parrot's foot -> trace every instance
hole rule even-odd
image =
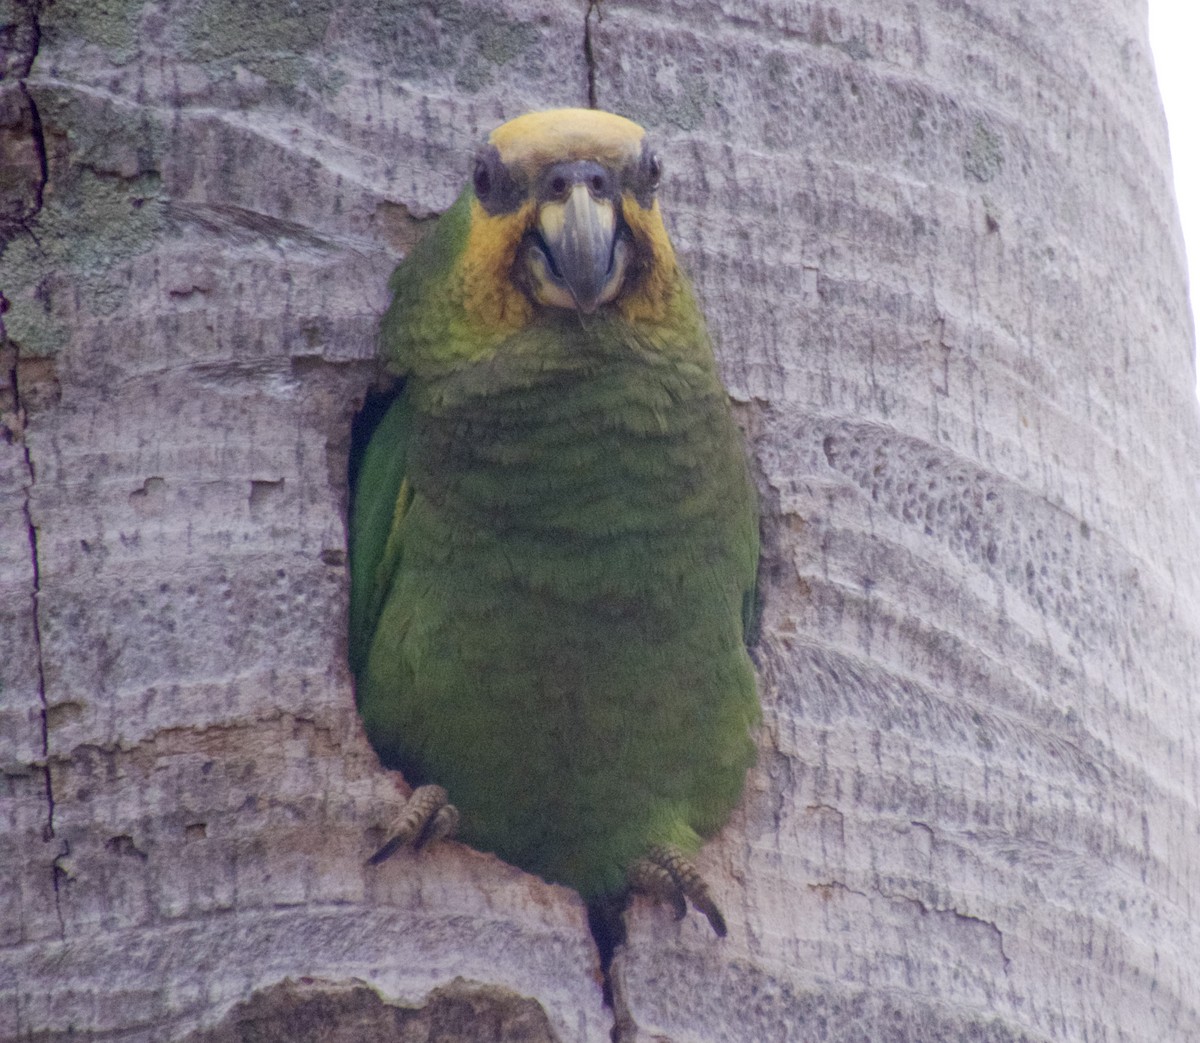
[[[371,865],[379,864],[403,846],[410,846],[415,850],[419,850],[432,841],[449,837],[455,832],[459,821],[459,812],[449,801],[447,790],[438,785],[423,785],[413,791],[401,812],[393,822],[389,830],[389,838],[368,860]]]
[[[656,845],[631,867],[627,875],[628,883],[632,891],[644,894],[656,900],[671,903],[677,919],[682,919],[686,912],[688,899],[707,919],[718,937],[726,937],[727,928],[723,917],[712,896],[708,886],[691,860],[676,848]]]

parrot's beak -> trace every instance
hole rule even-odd
[[[544,303],[560,307],[571,307],[588,315],[617,296],[623,282],[628,261],[629,244],[618,233],[617,211],[612,200],[594,197],[584,183],[572,185],[564,200],[544,202],[539,209],[537,225],[538,239],[530,253],[530,268],[537,286],[537,295]]]

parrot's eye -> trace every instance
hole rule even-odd
[[[660,154],[652,149],[649,142],[643,141],[641,152],[635,164],[624,172],[624,183],[632,192],[643,207],[650,207],[661,180],[663,172],[663,164]]]
[[[657,153],[652,153],[649,157],[647,169],[649,185],[652,190],[657,188],[660,182],[662,174],[662,161],[660,157]]]
[[[483,158],[479,158],[476,162],[473,177],[473,187],[478,198],[482,201],[486,200],[492,188],[492,178],[486,162]]]
[[[476,154],[470,180],[476,197],[489,214],[514,212],[523,200],[523,188],[514,178],[512,173],[501,160],[498,150],[494,146],[484,145]]]

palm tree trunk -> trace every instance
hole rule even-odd
[[[454,4],[8,0],[0,104],[3,339],[0,368],[0,1040],[470,1039],[639,1040],[1186,1040],[1200,1038],[1200,474],[1200,435],[1184,258],[1142,2],[983,4],[945,0],[746,4],[457,0]],[[475,143],[505,116],[588,100],[643,121],[667,158],[664,210],[715,328],[723,370],[749,434],[765,512],[762,750],[740,811],[701,859],[731,925],[728,939],[638,900],[606,994],[579,898],[458,845],[364,867],[400,799],[360,731],[344,660],[346,456],[351,418],[373,378],[374,331],[392,266],[457,191]]]

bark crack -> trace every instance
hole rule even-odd
[[[24,125],[29,134],[25,140],[32,149],[32,155],[22,153],[19,145],[13,153],[6,148],[0,162],[11,169],[11,187],[18,187],[23,179],[25,184],[15,195],[6,197],[0,216],[0,251],[15,235],[23,233],[35,238],[29,223],[42,209],[44,192],[48,177],[48,163],[43,127],[38,106],[26,82],[40,48],[40,3],[26,0],[17,4],[18,18],[0,30],[0,81],[12,79],[24,109]],[[28,171],[30,158],[36,166],[36,173]],[[0,297],[0,313],[4,311],[5,303]]]
[[[7,370],[9,397],[2,427],[10,444],[19,445],[26,473],[22,514],[26,528],[31,568],[30,607],[40,718],[40,761],[47,806],[43,837],[47,842],[55,838],[55,804],[49,754],[49,729],[45,669],[39,613],[41,581],[38,529],[32,513],[33,488],[36,481],[36,468],[27,437],[27,411],[23,400],[20,379],[20,345],[9,338],[0,318],[0,356]],[[43,207],[45,189],[49,179],[48,162],[43,126],[37,104],[26,83],[40,49],[40,2],[27,0],[17,5],[24,17],[7,29],[13,46],[9,53],[6,71],[17,79],[17,88],[26,106],[29,138],[37,164],[37,176],[28,182],[27,195],[13,216],[18,230],[36,239],[31,224]],[[59,900],[59,861],[56,857],[51,869],[60,928],[64,926]],[[0,294],[0,317],[9,303]]]
[[[594,46],[592,34],[592,23],[593,13],[599,18],[599,0],[589,0],[585,13],[583,43],[583,52],[585,61],[587,77],[587,94],[588,108],[597,109],[596,68]]]
[[[26,82],[22,79],[17,85],[29,108],[32,140],[39,165],[39,177],[34,186],[32,205],[25,220],[28,221],[42,210],[45,187],[48,181],[48,163],[43,126],[35,99],[28,89]],[[40,40],[40,30],[36,30],[33,36],[35,47]]]
[[[995,922],[974,915],[962,912],[953,907],[942,907],[929,905],[921,899],[911,895],[874,888],[875,894],[891,902],[900,902],[915,905],[922,916],[931,915],[950,916],[960,921],[984,927],[995,939],[1004,970],[1008,973],[1012,959],[1006,954],[1003,932]],[[828,898],[836,891],[872,900],[872,894],[852,887],[837,879],[809,884],[809,888]]]
[[[5,39],[10,49],[6,68],[0,70],[22,82],[28,75],[38,53],[40,42],[40,28],[39,15],[43,5],[42,0],[17,0],[15,8],[26,16],[23,20],[19,15],[15,23],[4,27]]]
[[[33,519],[31,503],[33,487],[36,481],[36,468],[25,434],[26,413],[21,394],[19,371],[19,345],[5,337],[3,344],[7,373],[11,412],[4,422],[5,433],[12,444],[20,446],[27,479],[24,488],[22,513],[26,528],[31,567],[30,606],[37,684],[41,722],[41,764],[44,775],[48,809],[46,825],[43,830],[44,840],[50,840],[55,836],[54,823],[54,799],[49,766],[48,715],[44,659],[39,614],[41,583],[37,525]]]
[[[32,570],[31,601],[32,624],[41,724],[41,743],[42,765],[47,803],[47,821],[44,830],[44,839],[49,840],[55,837],[54,819],[55,805],[49,759],[48,711],[43,650],[39,619],[40,583],[40,564],[38,546],[38,532],[31,513],[31,500],[35,474],[34,464],[27,444],[23,444],[23,453],[29,479],[25,494],[23,513],[27,529]],[[15,382],[17,370],[13,367],[14,395],[20,408],[19,391]]]

